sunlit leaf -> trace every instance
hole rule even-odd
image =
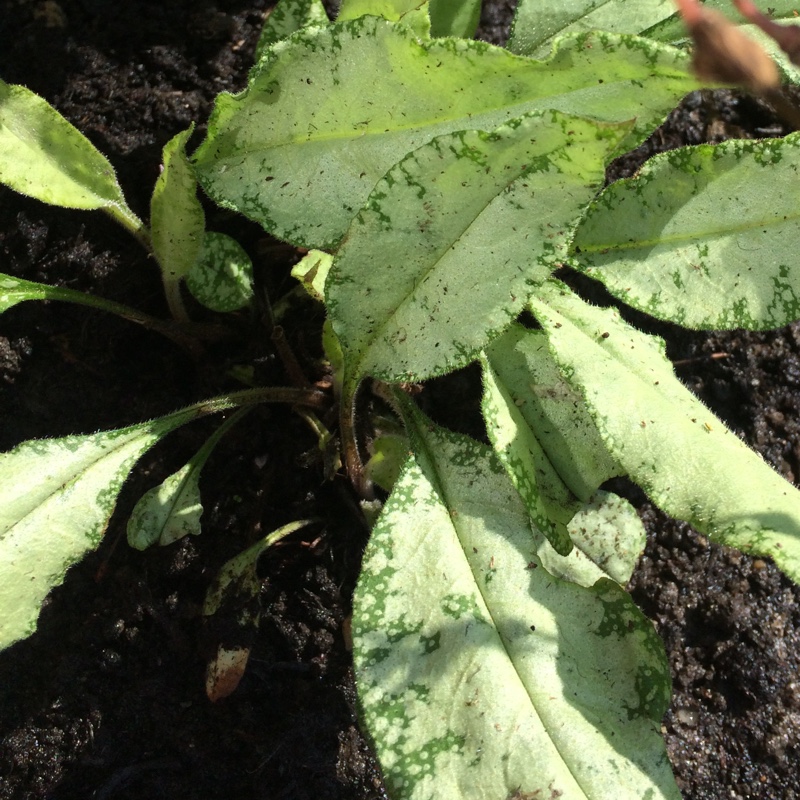
[[[320,0],[280,0],[270,12],[262,29],[256,49],[254,60],[255,64],[263,57],[267,48],[286,38],[299,30],[309,27],[329,24],[327,13]]]
[[[607,448],[629,476],[645,490],[656,505],[675,518],[684,520],[714,540],[750,553],[770,556],[794,581],[800,579],[800,492],[774,471],[727,428],[675,378],[660,339],[642,334],[621,320],[617,311],[589,306],[564,288],[547,287],[531,305],[547,334],[553,355],[571,384],[582,395]]]
[[[103,209],[130,228],[141,229],[141,223],[127,206],[111,165],[93,144],[46,101],[23,86],[10,85],[0,80],[0,181],[18,192],[52,205],[86,210]]]
[[[166,478],[162,483],[147,492],[137,503],[128,521],[127,528],[128,543],[136,549],[143,550],[154,544],[167,545],[187,535],[197,535],[201,533],[201,517],[203,512],[199,484],[200,474],[208,459],[219,441],[250,409],[244,408],[231,415],[207,440],[196,454],[180,469]]]
[[[194,129],[193,124],[189,129],[178,134],[166,144],[163,150],[163,169],[156,183],[151,202],[151,236],[153,249],[166,280],[175,281],[185,277],[196,260],[202,246],[205,223],[205,216],[197,195],[197,186],[193,171],[188,162],[185,152],[185,146]]]
[[[571,33],[598,30],[627,34],[638,34],[675,14],[674,0],[582,0],[563,0],[556,2],[549,0],[520,0],[517,6],[508,45],[510,52],[540,58],[548,53],[556,37]]]
[[[406,411],[415,455],[407,464],[373,532],[354,599],[353,632],[355,665],[364,720],[374,740],[391,796],[397,800],[558,797],[631,800],[679,797],[658,729],[669,695],[669,674],[662,645],[650,623],[615,582],[603,579],[590,589],[556,579],[544,569],[534,551],[544,538],[530,528],[528,514],[501,466],[485,446],[438,428],[415,412]]]
[[[279,238],[311,248],[325,248],[338,242],[380,178],[413,149],[444,133],[469,129],[492,130],[504,122],[536,109],[555,109],[608,122],[636,120],[628,144],[642,140],[696,82],[687,74],[687,56],[672,48],[632,37],[598,34],[565,39],[550,62],[535,62],[481,42],[444,39],[421,43],[405,25],[369,16],[328,26],[304,30],[271,48],[254,71],[248,87],[242,94],[218,96],[208,135],[193,157],[202,186],[217,202],[245,213]],[[343,88],[348,102],[340,100]]]
[[[169,432],[195,418],[201,413],[194,407],[159,419],[121,429],[89,435],[29,441],[0,456],[0,650],[35,631],[40,606],[49,590],[61,583],[68,568],[99,544],[114,508],[120,488],[139,457]]]
[[[714,329],[740,328],[759,329],[775,328],[800,318],[800,271],[797,267],[797,242],[800,231],[800,133],[785,138],[756,141],[738,140],[670,151],[648,161],[636,177],[611,184],[592,205],[574,238],[572,263],[603,282],[618,298],[659,318],[672,320],[686,327]]]
[[[625,133],[625,126],[608,126],[554,112],[535,112],[489,133],[471,131],[441,136],[408,155],[380,181],[349,230],[327,279],[326,296],[329,313],[343,349],[350,377],[369,375],[389,381],[417,380],[450,371],[473,360],[487,341],[507,327],[520,311],[533,288],[546,279],[564,257],[570,230],[604,178],[603,159]]]

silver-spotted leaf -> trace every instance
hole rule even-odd
[[[530,528],[527,511],[491,451],[475,441],[441,430],[415,412],[406,410],[414,451],[371,534],[354,600],[353,631],[355,664],[364,720],[374,740],[391,796],[397,800],[477,800],[489,797],[550,797],[631,800],[679,798],[658,727],[669,696],[669,674],[661,643],[652,626],[617,584],[604,579],[589,589],[552,577],[534,554],[543,537]]]
[[[251,259],[239,243],[231,237],[221,233],[207,232],[203,238],[203,243],[197,258],[186,276],[186,284],[191,293],[201,304],[214,311],[223,312],[235,311],[249,304],[253,297],[253,267]]]
[[[156,543],[165,546],[187,535],[197,535],[201,533],[201,517],[203,512],[199,484],[200,474],[208,459],[219,441],[251,408],[246,407],[237,411],[218,427],[193,457],[180,469],[166,478],[162,483],[145,493],[136,504],[127,523],[127,542],[136,549],[143,550]]]
[[[50,589],[61,583],[68,568],[98,545],[114,509],[120,488],[138,458],[170,431],[198,416],[198,408],[190,408],[162,418],[126,428],[89,435],[28,441],[0,456],[0,650],[34,632],[40,607]]]
[[[249,657],[252,642],[257,632],[261,614],[260,592],[262,583],[257,574],[257,561],[266,549],[291,533],[309,524],[308,519],[288,524],[266,536],[225,563],[207,590],[203,611],[208,625],[207,638],[216,643],[216,653],[206,666],[206,693],[211,701],[215,702],[228,696],[235,690],[244,674]]]
[[[644,138],[696,83],[687,72],[688,57],[677,50],[633,37],[592,34],[565,39],[550,62],[535,62],[481,42],[442,38],[422,43],[407,26],[368,16],[324,27],[306,29],[271,47],[254,71],[247,89],[237,96],[219,95],[207,137],[193,157],[200,183],[213,199],[254,219],[279,238],[311,248],[326,249],[339,241],[377,182],[404,155],[440,134],[467,129],[491,130],[532,110],[549,108],[608,122],[635,121],[629,144]]]
[[[611,184],[593,203],[574,237],[572,263],[604,283],[618,298],[654,316],[693,328],[721,329],[734,328],[764,329],[777,327],[800,318],[800,271],[797,267],[797,251],[800,238],[800,190],[797,178],[800,167],[800,132],[781,139],[754,141],[737,140],[670,151],[650,159],[636,177]]]
[[[639,34],[675,14],[675,6],[672,0],[598,0],[565,0],[555,3],[550,0],[520,0],[516,9],[510,37],[507,46],[511,52],[521,55],[541,57],[550,50],[556,37],[570,33],[599,30],[617,33]]]
[[[620,319],[617,311],[589,306],[564,287],[555,285],[544,288],[531,307],[547,333],[553,356],[572,386],[581,394],[608,450],[628,475],[644,489],[656,505],[675,518],[685,520],[715,541],[755,554],[768,555],[796,582],[800,577],[800,493],[752,451],[676,379],[660,339],[642,334]]]
[[[537,552],[545,569],[552,574],[587,587],[593,586],[597,580],[607,577],[622,585],[629,581],[646,544],[646,532],[636,509],[626,500],[612,493],[600,490],[582,506],[569,522],[568,531],[574,547],[569,556],[560,556],[551,547],[541,546]]]
[[[483,382],[482,411],[489,439],[496,453],[525,504],[534,524],[546,537],[554,549],[561,555],[568,555],[573,547],[566,526],[580,507],[580,502],[565,485],[545,453],[535,434],[522,415],[520,410],[511,397],[508,388],[501,383],[484,354],[481,358]]]
[[[602,484],[611,478],[621,476],[625,472],[609,453],[579,393],[566,381],[549,351],[546,334],[539,330],[529,330],[520,325],[512,325],[507,332],[493,341],[486,351],[487,361],[503,394],[496,397],[495,404],[505,395],[510,409],[505,413],[513,418],[507,424],[531,430],[566,487],[583,502],[588,502]],[[487,416],[487,428],[491,431],[497,423]],[[503,434],[505,440],[515,435],[513,428]]]
[[[512,121],[490,133],[466,131],[440,136],[406,156],[378,183],[361,212],[356,216],[334,261],[326,286],[327,309],[343,348],[350,377],[370,375],[388,381],[418,380],[451,371],[476,358],[481,348],[514,320],[535,286],[545,280],[564,258],[569,233],[604,177],[604,158],[625,134],[627,126],[609,126],[547,110]]]

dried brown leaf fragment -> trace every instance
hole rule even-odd
[[[681,15],[695,43],[693,66],[697,76],[703,80],[739,85],[760,94],[769,93],[780,86],[780,75],[774,62],[758,43],[748,37],[722,14],[705,8],[695,0],[676,0]]]

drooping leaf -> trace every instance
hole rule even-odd
[[[329,314],[344,351],[349,378],[370,375],[388,381],[419,380],[464,366],[520,312],[532,288],[543,281],[565,256],[568,233],[604,178],[603,159],[625,133],[625,126],[608,126],[550,111],[535,112],[489,133],[470,131],[440,136],[407,156],[378,183],[364,208],[353,221],[328,277],[326,295]]]
[[[197,183],[185,152],[185,146],[194,129],[193,123],[190,128],[178,134],[167,143],[163,150],[163,169],[156,183],[151,202],[151,235],[153,250],[167,282],[175,282],[185,277],[195,262],[202,246],[205,226],[205,216],[197,195]]]
[[[406,411],[415,455],[407,464],[373,532],[354,600],[354,658],[365,722],[373,737],[391,796],[397,800],[550,797],[634,800],[679,797],[659,733],[659,722],[669,697],[669,675],[661,643],[651,625],[614,581],[600,580],[591,590],[550,576],[534,554],[542,536],[530,528],[528,515],[499,463],[484,445],[437,428],[414,411]]]
[[[636,177],[611,184],[592,205],[574,238],[572,263],[603,282],[615,296],[653,316],[693,328],[721,329],[732,328],[764,329],[777,327],[800,318],[800,270],[796,269],[798,235],[800,231],[800,192],[796,175],[800,166],[800,133],[781,139],[754,141],[738,140],[675,150],[653,157]]]
[[[537,553],[550,573],[588,587],[601,577],[609,577],[622,584],[628,581],[645,542],[645,531],[634,509],[626,501],[610,493],[593,491],[608,478],[620,473],[599,439],[598,433],[581,400],[561,378],[547,348],[544,333],[515,326],[490,346],[491,359],[486,354],[481,358],[484,388],[482,408],[488,436],[496,453],[526,505],[537,528],[543,532],[558,555],[547,545],[540,547]],[[586,493],[586,502],[579,501],[564,481]],[[553,462],[566,474],[563,480]],[[547,453],[537,436],[547,444]]]
[[[281,239],[321,250],[337,242],[380,178],[406,154],[440,134],[467,129],[490,129],[532,110],[549,108],[611,122],[636,119],[628,144],[642,139],[696,82],[687,73],[687,56],[677,50],[632,37],[598,34],[567,38],[549,62],[535,62],[481,42],[442,39],[421,43],[406,26],[369,16],[326,27],[309,29],[273,46],[254,71],[248,89],[236,96],[219,95],[207,137],[193,156],[201,186],[218,202],[246,214]],[[345,87],[349,101],[340,101]]]
[[[201,533],[201,517],[203,512],[199,484],[201,471],[219,441],[250,409],[243,408],[231,415],[207,440],[196,454],[180,469],[166,478],[162,483],[145,493],[136,504],[127,523],[127,539],[130,546],[142,550],[156,543],[165,546],[187,535],[197,535]]]
[[[68,567],[98,546],[114,508],[120,488],[137,459],[165,435],[201,414],[196,406],[159,419],[121,429],[84,436],[69,436],[59,439],[27,441],[0,456],[0,650],[35,631],[40,606],[50,589],[62,582]]]
[[[581,393],[607,448],[629,476],[645,490],[656,505],[675,518],[685,520],[715,541],[755,554],[770,556],[796,582],[800,577],[800,493],[733,434],[675,378],[660,339],[642,334],[621,320],[617,311],[589,306],[563,287],[544,286],[531,306],[546,331],[555,360],[574,388]]]
[[[270,12],[262,29],[256,49],[254,60],[256,64],[261,60],[268,48],[298,31],[310,27],[328,25],[329,21],[326,10],[320,0],[280,0]]]
[[[130,229],[139,231],[143,226],[126,204],[112,166],[93,144],[46,101],[23,86],[10,85],[0,80],[0,181],[16,191],[49,204],[70,208],[90,210],[103,209]]]
[[[634,3],[627,0],[565,0],[555,3],[550,0],[520,0],[517,6],[507,47],[513,53],[540,58],[549,52],[556,37],[571,33],[598,30],[627,34],[638,34],[676,13],[673,0],[638,0]]]
[[[236,311],[250,303],[253,297],[253,265],[247,253],[236,240],[225,234],[208,231],[203,238],[202,246],[196,260],[189,270],[186,279],[187,288],[198,301],[209,309],[220,312]]]

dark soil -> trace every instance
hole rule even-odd
[[[288,408],[260,407],[223,440],[204,473],[204,533],[172,547],[133,552],[124,541],[124,521],[137,497],[187,460],[219,421],[206,420],[179,431],[145,457],[128,482],[101,548],[75,567],[47,601],[36,634],[0,655],[0,799],[13,798],[269,798],[365,800],[384,796],[379,769],[356,722],[354,686],[344,626],[367,532],[345,481],[326,482],[314,435]],[[795,769],[800,747],[800,592],[769,563],[714,546],[686,526],[669,521],[638,497],[651,535],[630,589],[666,641],[676,692],[663,726],[676,774],[687,800],[800,798],[800,777]],[[44,95],[112,160],[131,207],[145,219],[163,144],[193,121],[204,122],[218,91],[242,88],[268,3],[255,0],[145,2],[0,0],[0,76]],[[267,310],[235,319],[236,337],[192,356],[164,338],[105,314],[66,304],[24,303],[0,317],[0,451],[25,439],[112,428],[166,413],[190,402],[241,387],[227,375],[237,365],[251,366],[259,385],[290,383],[270,337]],[[634,317],[636,323],[665,337],[678,374],[712,409],[792,482],[800,477],[800,327],[769,333],[694,334]],[[0,188],[0,272],[84,290],[166,317],[157,270],[133,239],[101,215],[49,208]],[[204,668],[217,643],[199,614],[207,586],[222,564],[264,534],[292,520],[311,517],[321,520],[271,549],[261,561],[263,615],[245,678],[232,697],[212,705],[204,694]],[[657,149],[734,135],[779,135],[783,129],[759,103],[731,95],[692,97],[641,152],[617,166],[620,175]],[[209,206],[209,227],[231,233],[245,245],[256,263],[260,296],[279,298],[293,286],[287,270],[298,256],[246,222]],[[321,380],[318,310],[299,306],[284,322],[286,337],[310,380]],[[469,394],[474,375],[467,371],[433,384],[425,402],[450,427],[469,427],[472,411],[442,405],[440,398]],[[501,40],[510,7],[497,3],[484,16],[486,38]]]

